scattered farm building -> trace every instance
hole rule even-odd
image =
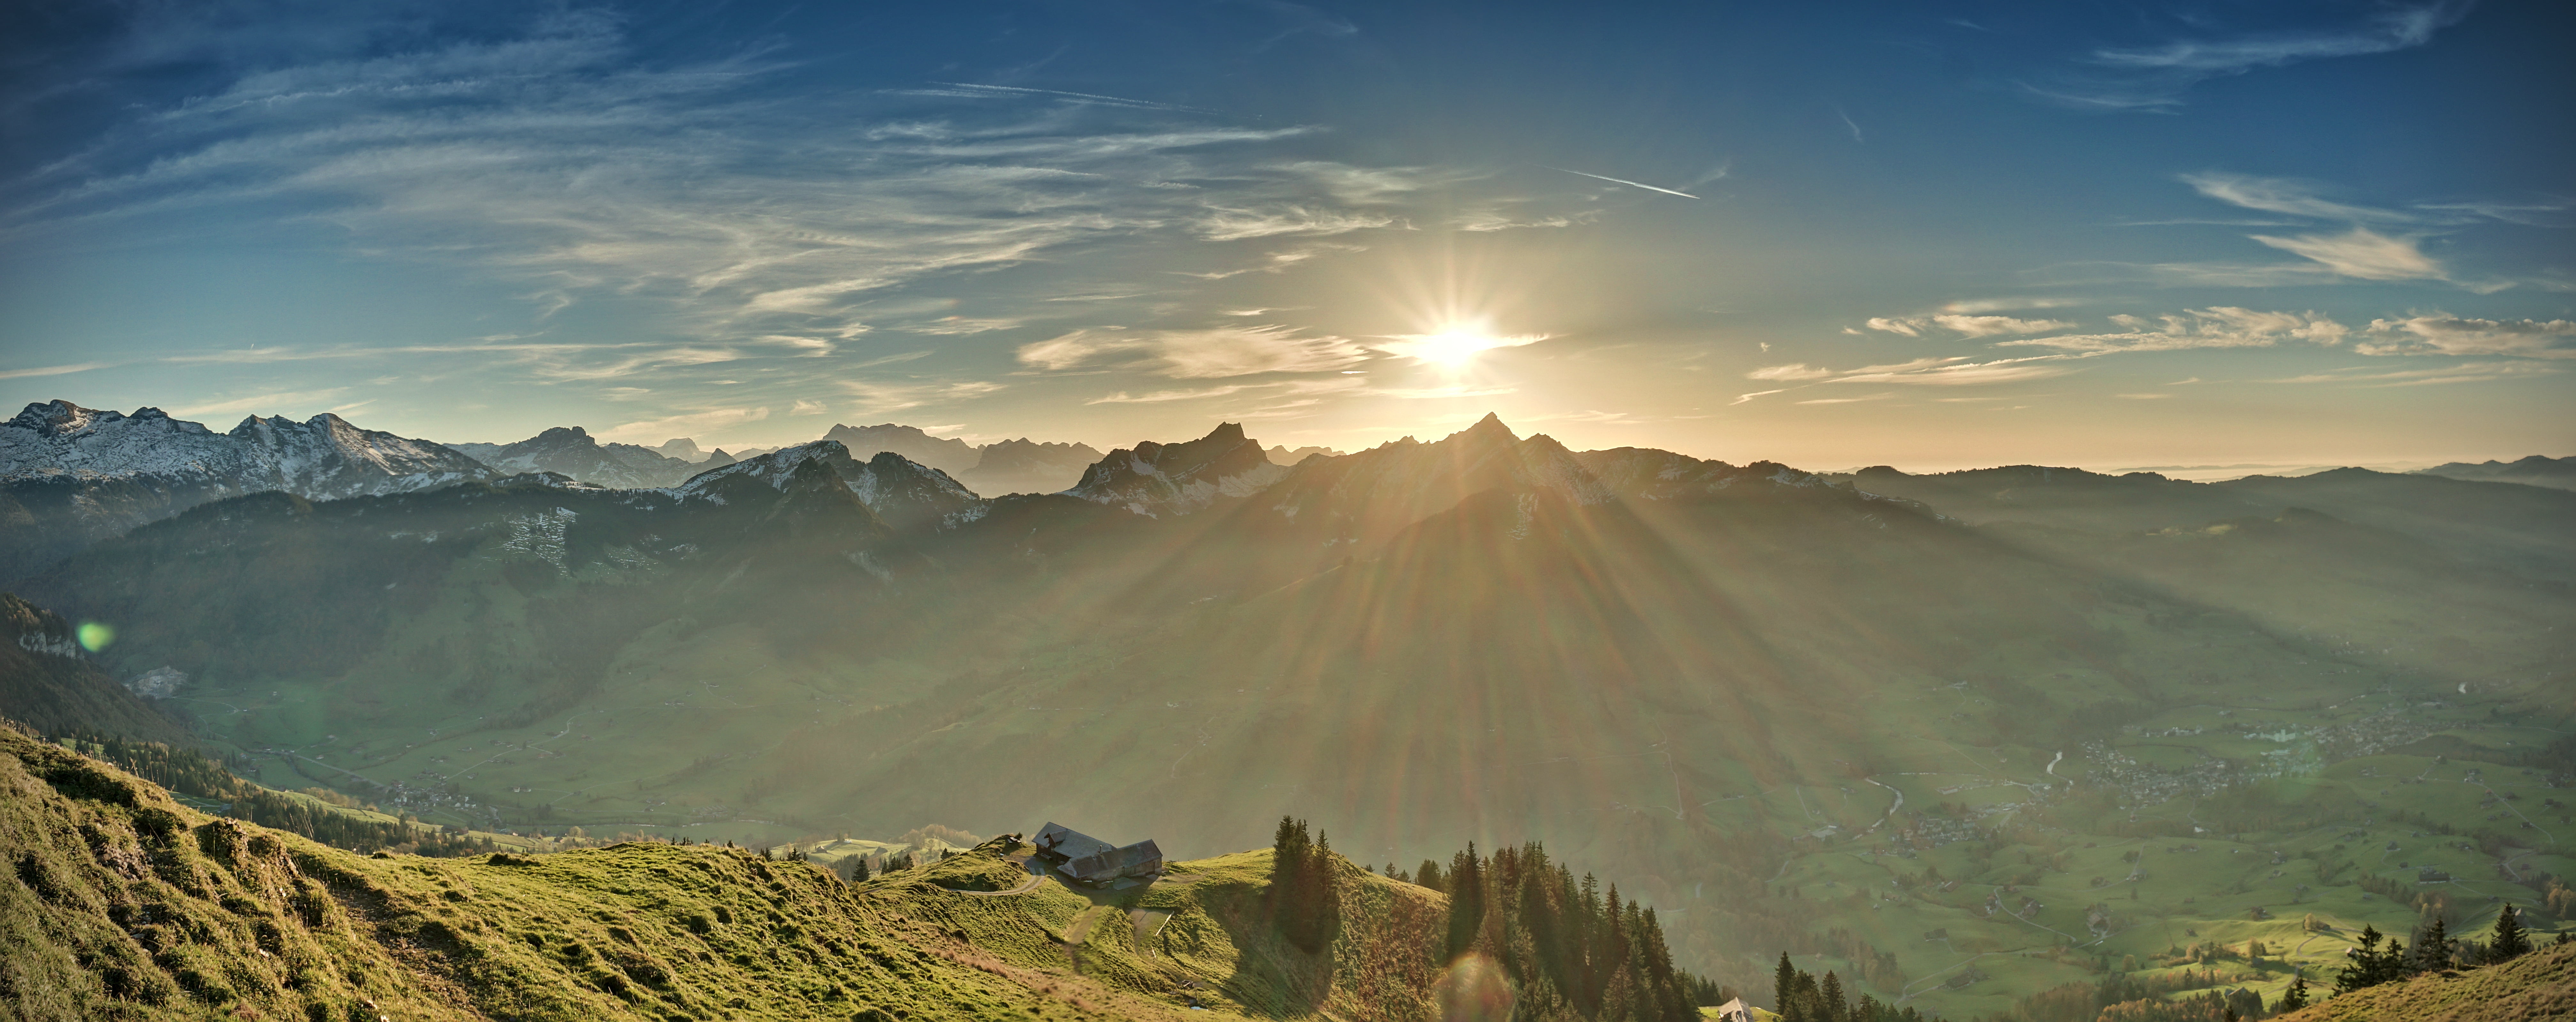
[[[1116,848],[1106,842],[1050,821],[1037,834],[1034,842],[1039,856],[1053,862],[1061,875],[1074,881],[1091,885],[1108,885],[1127,878],[1151,879],[1161,872],[1164,857],[1152,839]]]

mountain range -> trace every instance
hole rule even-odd
[[[2449,463],[2431,468],[2417,470],[2417,474],[2440,476],[2457,479],[2512,482],[2566,489],[2576,488],[2576,456],[2557,458],[2533,455],[2509,463],[2492,460],[2480,463]]]
[[[359,428],[329,413],[303,423],[251,417],[224,434],[147,407],[128,415],[58,400],[34,404],[0,426],[0,551],[0,580],[19,578],[92,543],[207,501],[272,490],[314,500],[423,489],[526,473],[554,473],[575,482],[617,489],[673,487],[698,474],[776,449],[701,452],[693,439],[677,438],[657,447],[600,442],[580,426],[552,428],[515,443],[432,443]],[[1071,486],[1100,453],[1084,444],[1008,440],[981,447],[935,438],[914,427],[888,424],[862,428],[835,426],[827,436],[858,452],[892,451],[944,471],[982,493],[1053,492]]]
[[[1976,911],[1988,887],[1950,893],[1926,866],[2000,890],[2098,872],[2145,834],[2212,845],[2234,830],[2307,827],[2242,846],[2289,855],[2366,796],[2337,787],[2397,766],[2394,750],[2511,763],[2504,741],[2549,739],[2510,721],[2564,706],[2576,636],[2576,492],[2361,470],[2207,484],[2026,466],[1920,476],[1877,468],[1839,476],[1635,448],[1577,451],[1489,416],[1452,435],[1282,463],[1238,424],[1098,455],[1060,492],[985,496],[952,472],[880,446],[920,441],[889,426],[783,448],[656,488],[610,489],[536,471],[328,501],[269,491],[207,502],[73,552],[14,586],[34,607],[116,628],[114,643],[67,655],[114,679],[168,669],[191,680],[171,698],[203,739],[253,751],[280,783],[344,785],[457,825],[616,828],[745,840],[949,822],[990,833],[1024,819],[1077,818],[1203,852],[1253,846],[1282,813],[1330,820],[1335,847],[1363,861],[1532,839],[1616,871],[1628,896],[1663,910],[1678,961],[1736,978],[1782,951],[1833,956],[1893,998],[1952,953],[1920,932],[1947,927],[1974,961],[2034,927],[2162,940],[2116,922],[2083,882],[2017,914]],[[2165,919],[2289,904],[2332,871],[2242,878],[2160,896]],[[2249,803],[2225,779],[2314,761],[2293,802]],[[2090,957],[2026,960],[2002,991],[2092,976]],[[1961,986],[1929,1002],[1994,1013],[2012,1000]],[[2499,861],[2533,837],[2494,833]],[[1861,899],[1896,879],[1910,900]]]
[[[146,406],[129,415],[85,408],[61,400],[32,404],[0,427],[0,546],[0,578],[16,578],[93,543],[211,500],[277,490],[319,500],[432,489],[503,474],[469,456],[438,444],[362,429],[328,412],[301,423],[285,419],[249,417],[224,434]]]

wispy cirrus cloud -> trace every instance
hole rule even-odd
[[[2041,319],[2026,319],[2000,315],[1979,315],[1946,312],[1936,314],[1899,317],[1873,317],[1864,322],[1868,329],[1919,338],[1926,329],[1937,328],[1968,338],[2008,334],[2022,334],[2069,329],[2077,324],[2065,321]]]
[[[85,362],[48,366],[6,369],[0,369],[0,380],[64,375],[111,367],[119,363],[107,362]]]
[[[1007,384],[991,381],[920,381],[902,382],[875,380],[849,380],[838,382],[837,387],[853,399],[854,410],[870,414],[928,407],[937,407],[981,397],[1006,389]]]
[[[262,413],[279,414],[283,409],[298,406],[309,406],[331,401],[347,391],[346,386],[309,390],[264,393],[237,398],[185,405],[170,410],[173,415],[200,416],[240,413],[255,415]]]
[[[2317,313],[2268,312],[2220,306],[2159,316],[2153,321],[2131,315],[2113,315],[2111,322],[2125,329],[2113,332],[2060,335],[1995,342],[1995,347],[2035,347],[2090,354],[2220,348],[2268,347],[2293,339],[2328,346],[2340,344],[2352,332],[2341,323]]]
[[[1277,325],[1228,326],[1198,329],[1130,330],[1082,329],[1019,347],[1017,357],[1021,363],[1041,370],[1058,371],[1090,365],[1131,363],[1163,376],[1185,379],[1219,378],[1277,372],[1317,372],[1341,369],[1368,357],[1363,346],[1336,336],[1306,336],[1295,328]]]
[[[598,440],[613,442],[657,441],[677,436],[687,436],[764,420],[770,416],[768,407],[736,407],[711,409],[624,423],[596,433]]]
[[[2384,7],[2356,21],[2331,25],[2242,30],[2232,33],[2205,31],[2188,38],[2174,38],[2142,45],[2098,48],[2082,57],[2079,67],[2019,83],[2030,96],[2062,107],[2101,112],[2173,112],[2193,86],[2210,79],[2317,60],[2365,56],[2414,48],[2431,43],[2438,32],[2465,18],[2472,4],[2469,0],[2437,0],[2431,3]]]
[[[1240,125],[1187,105],[1066,90],[950,82],[791,104],[768,101],[787,65],[756,49],[678,66],[640,62],[617,18],[580,12],[530,17],[518,30],[360,59],[291,60],[241,75],[200,96],[123,121],[87,148],[12,184],[0,217],[0,243],[58,244],[136,218],[263,204],[326,219],[378,254],[459,264],[524,284],[530,310],[542,314],[610,294],[667,303],[676,328],[702,349],[749,336],[834,337],[865,330],[858,310],[887,289],[947,274],[1046,262],[1147,237],[1212,244],[1280,236],[1330,236],[1405,226],[1411,203],[1491,172],[1408,166],[1375,167],[1298,155],[1293,144],[1317,133],[1313,126]],[[914,327],[930,334],[1008,328],[1021,318],[1002,313]],[[1273,261],[1276,267],[1326,253],[1320,248]]]
[[[2544,359],[2576,358],[2576,320],[2500,320],[2439,315],[2420,315],[2400,318],[2373,320],[2367,328],[2369,339],[2356,344],[2355,351],[2371,355],[2395,355],[2510,356]]]
[[[2471,383],[2554,374],[2559,371],[2556,366],[2535,362],[2511,361],[2507,362],[2473,362],[2417,369],[2384,370],[2373,367],[2355,367],[2265,381],[2292,384],[2349,384],[2370,387],[2409,387]]]
[[[2369,281],[2447,280],[2450,276],[2441,263],[2422,253],[2416,240],[2381,235],[2366,228],[2357,227],[2344,234],[2291,236],[2249,235],[2254,241],[2309,259],[2334,275]]]
[[[1843,371],[1797,364],[1757,368],[1745,374],[1748,379],[1785,382],[1796,381],[1802,385],[1858,383],[1938,386],[1942,387],[1999,384],[2049,378],[2077,371],[2071,366],[2057,364],[2064,356],[2038,356],[1981,360],[1968,356],[1930,356],[1897,363],[1864,366]],[[1739,395],[1736,404],[1796,387]]]

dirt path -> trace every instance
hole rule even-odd
[[[1029,893],[1046,881],[1046,873],[1040,873],[1033,867],[1028,872],[1028,880],[1020,880],[1020,886],[1009,891],[958,891],[958,893],[969,893],[977,898],[998,898],[1006,893]]]
[[[1905,800],[1904,795],[1901,791],[1872,778],[1864,778],[1867,782],[1889,791],[1894,795],[1894,804],[1882,814],[1881,818],[1870,826],[1863,834],[1873,832],[1880,826],[1885,824],[1893,815],[1896,811],[1900,810]]]
[[[1096,906],[1081,911],[1067,926],[1063,939],[1068,946],[1078,948],[1084,943],[1103,918],[1117,913],[1113,906]]]
[[[1138,908],[1128,913],[1136,945],[1148,960],[1158,957],[1151,940],[1174,913],[1167,910]]]

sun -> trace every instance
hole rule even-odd
[[[1462,369],[1484,352],[1500,348],[1522,346],[1546,339],[1544,335],[1510,336],[1496,334],[1485,320],[1449,322],[1431,333],[1388,336],[1387,343],[1376,346],[1388,353],[1413,359],[1419,363],[1454,371]]]

